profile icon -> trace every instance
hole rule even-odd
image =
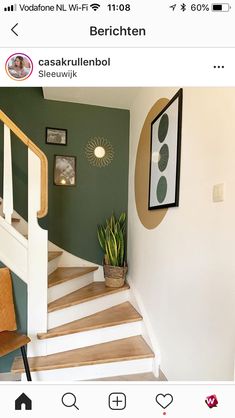
[[[26,80],[32,74],[33,68],[33,63],[29,56],[25,54],[21,53],[17,53],[12,55],[7,59],[5,66],[5,69],[7,74],[10,78],[14,80],[21,81]]]

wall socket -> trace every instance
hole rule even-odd
[[[220,202],[224,201],[224,183],[220,183],[222,184],[217,184],[213,186],[213,202]]]

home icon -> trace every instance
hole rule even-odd
[[[15,401],[15,410],[21,410],[23,409],[28,410],[32,410],[32,402],[30,398],[24,393],[22,393]]]

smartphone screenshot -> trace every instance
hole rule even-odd
[[[235,129],[234,28],[235,10],[233,2],[153,1],[63,1],[3,0],[0,6],[0,314],[0,376],[1,414],[6,418],[31,416],[37,418],[53,413],[60,417],[123,417],[176,418],[234,417],[235,375]]]

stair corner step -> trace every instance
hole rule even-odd
[[[106,287],[104,282],[100,282],[94,282],[73,292],[53,301],[48,304],[48,313],[52,312],[69,307],[93,300],[101,297],[120,292],[127,290],[130,288],[127,282],[120,288],[114,288]]]
[[[88,266],[86,267],[59,267],[53,272],[49,275],[48,280],[48,286],[49,288],[59,284],[61,284],[72,279],[81,277],[89,273],[96,271],[99,268],[96,266]]]
[[[48,261],[51,261],[56,258],[62,255],[63,253],[63,251],[48,251]]]
[[[120,304],[99,312],[63,325],[58,326],[49,330],[45,333],[38,334],[38,339],[47,339],[52,338],[83,332],[104,328],[125,324],[131,323],[144,320],[142,317],[131,304],[130,302],[125,302]]]
[[[154,358],[154,354],[153,352],[141,335],[137,336],[131,337],[106,343],[99,344],[59,353],[47,355],[48,356],[33,357],[28,359],[31,372],[40,371],[60,369],[65,368],[78,367],[101,364],[118,362],[150,358]],[[16,358],[13,363],[12,370],[13,373],[24,373],[24,368],[22,358]]]

